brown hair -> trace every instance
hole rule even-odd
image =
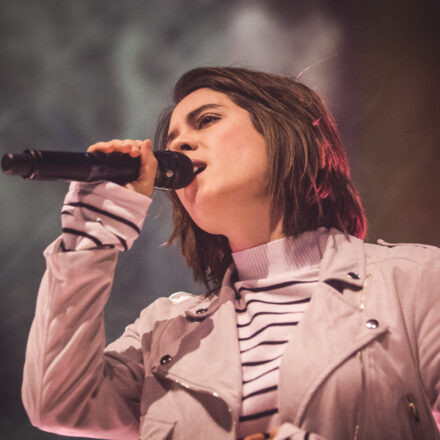
[[[297,236],[303,232],[321,227],[333,227],[363,239],[366,232],[366,220],[358,194],[351,182],[348,161],[333,118],[318,95],[306,86],[288,77],[240,68],[217,68],[203,67],[190,70],[177,81],[174,91],[174,106],[166,110],[159,120],[155,138],[155,145],[164,150],[172,110],[182,99],[197,89],[206,88],[226,94],[234,103],[248,111],[255,127],[264,136],[270,166],[268,186],[272,199],[272,211],[279,210],[284,214],[283,231],[287,236]],[[225,271],[232,260],[230,247],[226,237],[207,233],[197,226],[183,207],[174,191],[170,192],[173,208],[174,229],[169,242],[179,239],[182,252],[197,281],[202,281],[209,287],[219,287]]]

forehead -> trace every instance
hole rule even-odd
[[[180,101],[175,108],[171,116],[170,127],[174,123],[181,119],[183,119],[190,113],[199,107],[211,104],[226,107],[234,107],[236,106],[230,98],[226,94],[206,88],[202,88],[194,91]]]

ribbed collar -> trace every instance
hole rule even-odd
[[[288,272],[292,273],[306,269],[310,267],[319,265],[321,260],[328,236],[328,230],[324,227],[314,231],[308,231],[295,238],[287,237],[269,242],[252,248],[232,253],[232,255],[238,274],[239,281],[276,277]]]

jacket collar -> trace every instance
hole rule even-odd
[[[363,241],[353,236],[343,233],[336,229],[332,228],[329,231],[329,235],[320,268],[319,281],[327,283],[333,281],[337,281],[351,285],[361,289],[365,283],[366,275],[366,261],[364,245]]]
[[[237,276],[235,267],[232,263],[226,271],[218,294],[210,293],[212,294],[205,294],[200,303],[198,303],[185,312],[187,317],[191,320],[202,320],[210,316],[218,310],[220,306],[229,301],[234,302],[236,293],[233,286]]]
[[[363,287],[366,277],[366,262],[363,241],[353,236],[343,233],[336,229],[332,228],[329,231],[329,235],[321,264],[319,276],[319,281],[329,283],[336,281],[351,285],[359,289]],[[216,312],[221,305],[228,301],[234,301],[235,297],[235,291],[233,286],[237,276],[234,264],[231,264],[225,273],[222,284],[218,294],[205,295],[201,302],[196,304],[185,312],[188,319],[195,320],[202,320]]]

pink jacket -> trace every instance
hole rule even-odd
[[[231,282],[232,266],[227,272],[219,294],[206,297],[180,293],[157,300],[143,311],[137,321],[128,327],[120,338],[105,348],[103,309],[110,291],[118,253],[113,249],[61,252],[59,239],[46,249],[47,271],[42,281],[27,348],[22,396],[24,404],[32,423],[41,429],[66,435],[113,439],[172,440],[203,439],[234,440],[241,399],[241,369]],[[440,251],[433,247],[417,245],[368,244],[332,229],[321,265],[319,285],[293,339],[288,343],[280,369],[279,408],[283,423],[276,439],[357,439],[374,440],[433,439],[440,438],[432,413],[440,411],[440,303],[438,294],[440,282]]]

